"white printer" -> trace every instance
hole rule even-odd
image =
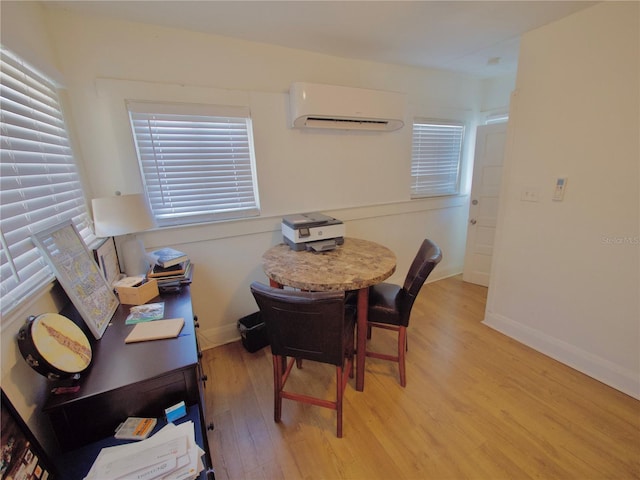
[[[332,217],[316,212],[284,216],[282,220],[281,228],[284,240],[292,250],[299,251],[305,250],[320,251],[333,250],[336,246],[344,243],[345,227],[343,222]]]

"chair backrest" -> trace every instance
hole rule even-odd
[[[265,323],[267,334],[273,354],[305,359],[342,366],[346,349],[345,328],[345,292],[305,292],[273,288],[258,282],[253,282],[250,288],[259,307],[262,319]],[[353,324],[351,319],[351,329]]]
[[[422,243],[413,261],[405,278],[402,290],[398,299],[402,312],[402,316],[407,318],[405,320],[407,326],[410,312],[413,304],[421,288],[430,274],[442,258],[442,253],[440,248],[431,240],[425,239]]]

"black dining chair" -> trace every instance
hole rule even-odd
[[[367,327],[367,337],[371,339],[371,328],[374,327],[398,332],[398,348],[397,355],[391,355],[367,350],[365,356],[397,362],[399,365],[400,383],[402,387],[406,387],[405,353],[407,349],[407,329],[414,301],[427,278],[442,258],[441,249],[429,239],[425,239],[422,244],[410,267],[402,287],[389,283],[381,283],[370,287],[369,292]]]
[[[345,303],[345,292],[306,292],[273,288],[258,282],[253,282],[250,287],[264,321],[272,353],[274,377],[274,422],[281,422],[282,398],[337,410],[337,437],[342,438],[342,424],[343,396],[349,376],[353,376],[355,309]],[[285,390],[285,385],[295,361],[301,368],[302,359],[336,365],[336,400],[332,401]]]

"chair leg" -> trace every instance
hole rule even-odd
[[[406,387],[406,378],[405,359],[405,355],[407,347],[407,330],[405,326],[400,326],[398,333],[398,358],[400,377],[400,383],[402,387]]]
[[[282,378],[282,376],[286,370],[287,366],[287,357],[285,356],[278,356],[278,357],[280,360],[281,368],[280,372]]]
[[[354,378],[355,374],[355,367],[354,356],[354,352],[351,352],[350,356],[349,357],[350,362],[348,369],[348,374],[349,378]]]
[[[405,362],[406,352],[408,349],[407,328],[403,326],[395,326],[384,324],[372,323],[368,326],[395,331],[398,335],[397,342],[397,355],[389,355],[384,353],[371,351],[368,350],[365,352],[366,356],[390,361],[397,362],[399,367],[400,383],[402,387],[406,387],[406,373]]]
[[[337,365],[336,370],[336,401],[337,423],[337,437],[342,439],[342,425],[343,395],[344,390],[343,377],[343,368]]]
[[[274,420],[277,424],[281,421],[282,401],[282,394],[281,396],[282,388],[283,364],[287,359],[283,357],[278,355],[274,355],[273,358],[274,384]]]
[[[336,410],[337,416],[337,437],[342,439],[343,420],[342,422],[343,400],[344,392],[348,382],[349,374],[353,369],[353,357],[348,358],[344,366],[336,366],[336,400],[332,401],[292,392],[286,391],[283,389],[296,359],[292,359],[283,366],[287,357],[273,355],[274,385],[274,420],[277,424],[281,421],[282,403],[283,398]]]

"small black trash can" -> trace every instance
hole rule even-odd
[[[259,311],[242,318],[237,321],[237,326],[241,336],[241,340],[244,347],[248,352],[253,353],[267,346],[269,343],[266,331],[266,325],[262,320]]]

